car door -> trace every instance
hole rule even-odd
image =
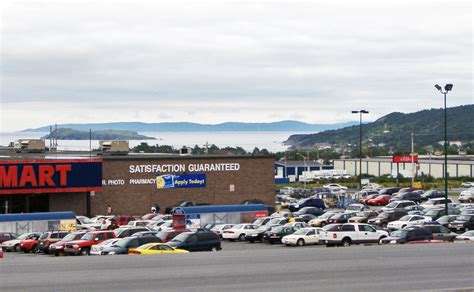
[[[199,250],[198,239],[196,234],[192,234],[187,238],[185,243],[186,245],[185,249],[189,250],[190,251],[195,251]]]
[[[313,229],[312,229],[308,231],[304,237],[305,242],[309,244],[315,244],[319,242],[319,238],[317,230]]]

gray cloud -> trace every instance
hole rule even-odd
[[[46,0],[33,2],[7,1],[2,14],[2,47],[1,130],[13,130],[51,123],[137,120],[150,122],[186,120],[207,123],[234,121],[267,121],[297,117],[308,122],[336,122],[353,119],[349,113],[352,108],[368,108],[373,119],[393,111],[416,111],[424,108],[441,107],[441,101],[432,84],[450,82],[456,85],[450,99],[450,105],[472,103],[472,4],[468,1],[450,1],[449,6],[440,1],[334,1],[330,2],[266,1],[255,3],[244,1],[201,1],[192,3],[181,1],[80,1],[67,3]],[[33,117],[25,121],[24,114]]]

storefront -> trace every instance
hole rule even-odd
[[[79,215],[90,215],[105,214],[109,205],[113,214],[140,215],[149,212],[152,206],[158,205],[162,211],[167,207],[175,205],[178,201],[188,201],[200,204],[238,204],[245,200],[256,199],[274,205],[274,156],[222,156],[208,155],[190,156],[149,154],[134,154],[115,156],[105,156],[100,159],[96,158],[69,159],[63,154],[51,159],[37,159],[31,160],[15,159],[0,161],[0,213],[38,212],[71,211]]]

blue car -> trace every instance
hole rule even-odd
[[[295,204],[291,204],[289,207],[290,212],[296,212],[302,208],[307,207],[315,207],[324,210],[326,206],[323,200],[318,198],[306,198],[301,200]]]

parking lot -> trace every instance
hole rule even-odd
[[[222,252],[200,252],[178,255],[144,256],[95,256],[57,257],[42,255],[7,253],[0,263],[0,287],[2,291],[33,290],[37,291],[64,290],[148,290],[197,291],[220,291],[224,290],[277,291],[297,290],[302,291],[331,291],[336,290],[358,291],[443,290],[448,289],[472,291],[474,287],[474,244],[462,242],[454,243],[432,244],[358,246],[328,248],[321,246],[296,247],[291,248],[280,245],[260,244],[251,244],[244,242],[224,242]]]

